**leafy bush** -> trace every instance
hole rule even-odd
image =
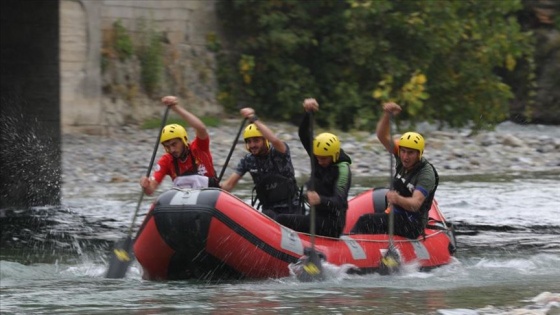
[[[511,73],[519,63],[532,64],[532,46],[530,34],[522,31],[514,15],[521,7],[520,1],[423,1],[403,0],[289,1],[230,0],[217,2],[218,14],[232,42],[233,53],[220,52],[218,77],[220,84],[219,99],[227,109],[232,110],[241,103],[250,104],[265,116],[292,120],[301,115],[303,98],[316,97],[322,107],[317,119],[322,126],[335,126],[342,129],[359,128],[372,129],[380,113],[380,103],[391,100],[403,105],[404,113],[400,117],[405,119],[440,121],[458,127],[472,122],[476,128],[489,127],[507,118],[509,101],[514,97],[511,88],[498,73]],[[530,86],[530,74],[526,74],[517,84]]]

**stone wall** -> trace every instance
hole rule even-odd
[[[218,23],[214,8],[216,1],[178,0],[120,0],[88,1],[61,0],[61,64],[62,82],[61,117],[63,133],[77,129],[91,133],[102,133],[112,126],[118,126],[124,123],[139,123],[148,118],[162,115],[158,100],[162,95],[174,94],[184,100],[187,108],[200,115],[221,113],[221,109],[215,100],[217,88],[215,73],[216,64],[214,54],[206,48],[207,36],[212,35],[219,36]],[[111,54],[110,40],[114,34],[114,24],[117,20],[126,29],[137,47],[146,30],[163,35],[164,49],[164,69],[160,88],[149,97],[143,89],[141,82],[141,68],[137,56],[125,61],[119,60]]]

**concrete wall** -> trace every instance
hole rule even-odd
[[[217,83],[215,77],[215,56],[206,49],[206,35],[219,33],[214,0],[203,1],[193,0],[110,0],[98,1],[76,0],[60,0],[61,32],[61,120],[63,133],[77,129],[91,133],[103,133],[110,127],[128,123],[138,123],[147,118],[161,114],[161,107],[157,106],[160,96],[172,94],[177,95],[190,105],[189,109],[200,115],[222,112],[216,100]],[[111,48],[105,46],[113,31],[113,25],[118,19],[138,45],[138,40],[146,30],[157,32],[163,35],[165,40],[165,73],[159,95],[149,97],[141,90],[140,66],[138,60],[122,62],[116,61],[111,63],[111,68],[101,72],[101,54]]]
[[[60,71],[61,79],[60,83],[61,89],[61,125],[63,130],[69,126],[74,125],[99,126],[103,125],[101,101],[102,97],[101,82],[100,54],[101,48],[101,37],[100,22],[102,5],[102,1],[82,1],[60,0]]]
[[[101,30],[107,30],[112,28],[113,24],[116,20],[121,20],[124,27],[131,32],[138,32],[143,30],[140,22],[142,19],[149,22],[151,27],[157,31],[165,32],[170,44],[185,44],[203,46],[206,44],[206,35],[208,31],[216,31],[217,20],[214,9],[215,1],[209,0],[205,1],[195,0],[139,0],[135,1],[125,0],[104,0],[101,15]]]

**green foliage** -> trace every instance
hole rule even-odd
[[[163,38],[162,40],[162,35],[156,32],[151,28],[147,29],[145,21],[139,21],[142,36],[138,54],[141,66],[141,76],[142,84],[146,92],[150,96],[157,95],[164,73]]]
[[[204,122],[207,127],[216,127],[220,125],[221,124],[221,120],[218,117],[214,116],[204,116],[199,118]]]
[[[114,48],[120,60],[123,61],[133,56],[134,54],[134,49],[132,39],[125,27],[122,25],[122,21],[120,19],[113,22],[114,36]]]
[[[401,118],[413,120],[435,120],[457,126],[473,123],[477,128],[490,127],[507,118],[509,101],[514,97],[511,87],[504,82],[504,77],[515,71],[520,63],[532,64],[532,44],[530,34],[522,31],[514,16],[522,7],[519,0],[503,1],[473,1],[354,0],[338,1],[323,0],[309,1],[281,0],[230,0],[217,2],[217,9],[224,27],[230,34],[234,53],[220,52],[218,77],[220,84],[219,99],[228,110],[234,110],[241,103],[250,104],[265,116],[292,120],[301,115],[303,98],[316,97],[322,107],[316,119],[322,126],[335,126],[342,129],[361,128],[371,129],[380,114],[380,103],[390,100],[398,102],[405,108]],[[531,82],[530,73],[516,80],[517,86],[529,86]]]
[[[216,52],[220,51],[221,49],[221,43],[219,40],[218,36],[213,32],[211,32],[206,35],[206,47],[209,51]]]

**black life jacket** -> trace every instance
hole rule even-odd
[[[423,227],[425,227],[427,223],[428,219],[428,213],[431,207],[432,202],[439,183],[439,176],[434,166],[426,160],[424,159],[409,172],[407,174],[401,175],[403,168],[402,162],[397,168],[393,181],[393,187],[401,196],[406,197],[411,197],[413,193],[406,187],[412,184],[415,188],[417,183],[418,177],[415,177],[426,164],[430,165],[434,171],[435,179],[435,183],[434,188],[430,191],[428,195],[424,200],[418,212],[419,214],[414,216],[419,216]],[[410,182],[413,178],[415,179],[414,183]]]
[[[278,167],[271,155],[269,155],[267,160],[271,161],[277,172],[270,172],[266,174],[255,184],[254,189],[256,192],[256,196],[259,201],[259,205],[265,208],[269,208],[275,205],[286,204],[291,207],[293,205],[293,201],[299,191],[295,180],[280,174]],[[253,199],[253,207],[255,202]]]
[[[339,164],[345,162],[349,164],[352,162],[350,158],[341,148],[339,159],[338,161],[325,168],[320,166],[316,158],[313,158],[314,168],[314,178],[313,185],[314,189],[320,196],[333,197],[336,193],[336,188],[335,186],[340,175]],[[327,205],[315,205],[318,215],[331,217],[332,218],[346,218],[347,202],[346,202],[336,209],[335,209]],[[308,180],[307,187],[309,187],[309,182]],[[351,181],[351,176],[348,180]]]
[[[315,167],[314,190],[320,195],[332,197],[334,193],[333,188],[333,183],[335,183],[338,177],[339,173],[338,166],[335,164],[333,164],[327,168],[320,167],[318,163],[314,161]]]

